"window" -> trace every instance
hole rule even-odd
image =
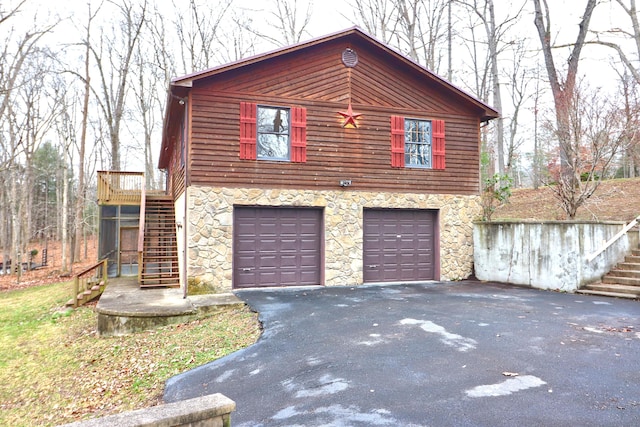
[[[413,167],[441,170],[445,169],[445,122],[441,120],[429,120],[411,119],[400,116],[391,116],[391,166],[396,168]]]
[[[404,123],[405,135],[405,142],[404,146],[405,156],[405,165],[410,166],[431,168],[431,121],[411,119],[405,119]]]
[[[246,160],[274,160],[298,162],[306,162],[306,109],[301,107],[294,107],[288,108],[282,107],[258,106],[254,103],[241,102],[240,107],[240,158]]]
[[[269,107],[257,106],[257,159],[284,160],[289,160],[290,155],[289,120],[289,109],[276,107]]]

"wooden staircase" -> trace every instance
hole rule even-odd
[[[174,205],[171,197],[163,195],[147,195],[145,199],[145,211],[144,236],[140,276],[139,274],[140,287],[179,287],[179,270]]]
[[[631,255],[626,256],[624,261],[619,263],[608,273],[602,278],[601,282],[590,284],[578,290],[577,293],[595,295],[608,296],[621,298],[640,299],[640,249],[633,249]]]
[[[101,295],[107,285],[108,277],[107,273],[108,263],[108,259],[103,259],[96,264],[75,275],[73,281],[72,288],[72,298],[66,304],[67,307],[72,307],[76,308],[87,303],[95,299]]]

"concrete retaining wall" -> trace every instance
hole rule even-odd
[[[95,419],[68,424],[60,427],[168,427],[172,426],[179,427],[231,427],[230,415],[235,409],[235,402],[219,393],[181,401]]]
[[[474,264],[476,277],[481,280],[506,282],[539,288],[572,292],[584,285],[598,280],[630,252],[631,247],[638,244],[638,233],[628,233],[591,262],[587,262],[586,257],[598,249],[626,225],[621,222],[603,222],[593,223],[561,221],[547,222],[486,222],[474,224]]]

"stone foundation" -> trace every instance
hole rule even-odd
[[[187,254],[188,260],[187,279],[189,283],[197,283],[200,290],[204,287],[213,292],[226,292],[232,288],[232,265],[233,205],[324,207],[324,245],[325,285],[358,285],[363,283],[363,208],[431,209],[439,211],[440,280],[459,280],[471,275],[473,268],[473,221],[479,219],[482,211],[478,196],[384,193],[350,191],[274,190],[234,188],[217,188],[192,186],[188,188]]]

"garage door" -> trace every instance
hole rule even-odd
[[[436,239],[435,234],[437,215],[436,211],[424,210],[364,209],[364,252],[363,256],[364,266],[364,282],[387,282],[429,280],[435,279],[435,245]]]
[[[253,207],[235,207],[234,212],[234,275],[233,282],[235,288],[278,286],[319,285],[321,281],[321,237],[322,211],[318,209]]]

